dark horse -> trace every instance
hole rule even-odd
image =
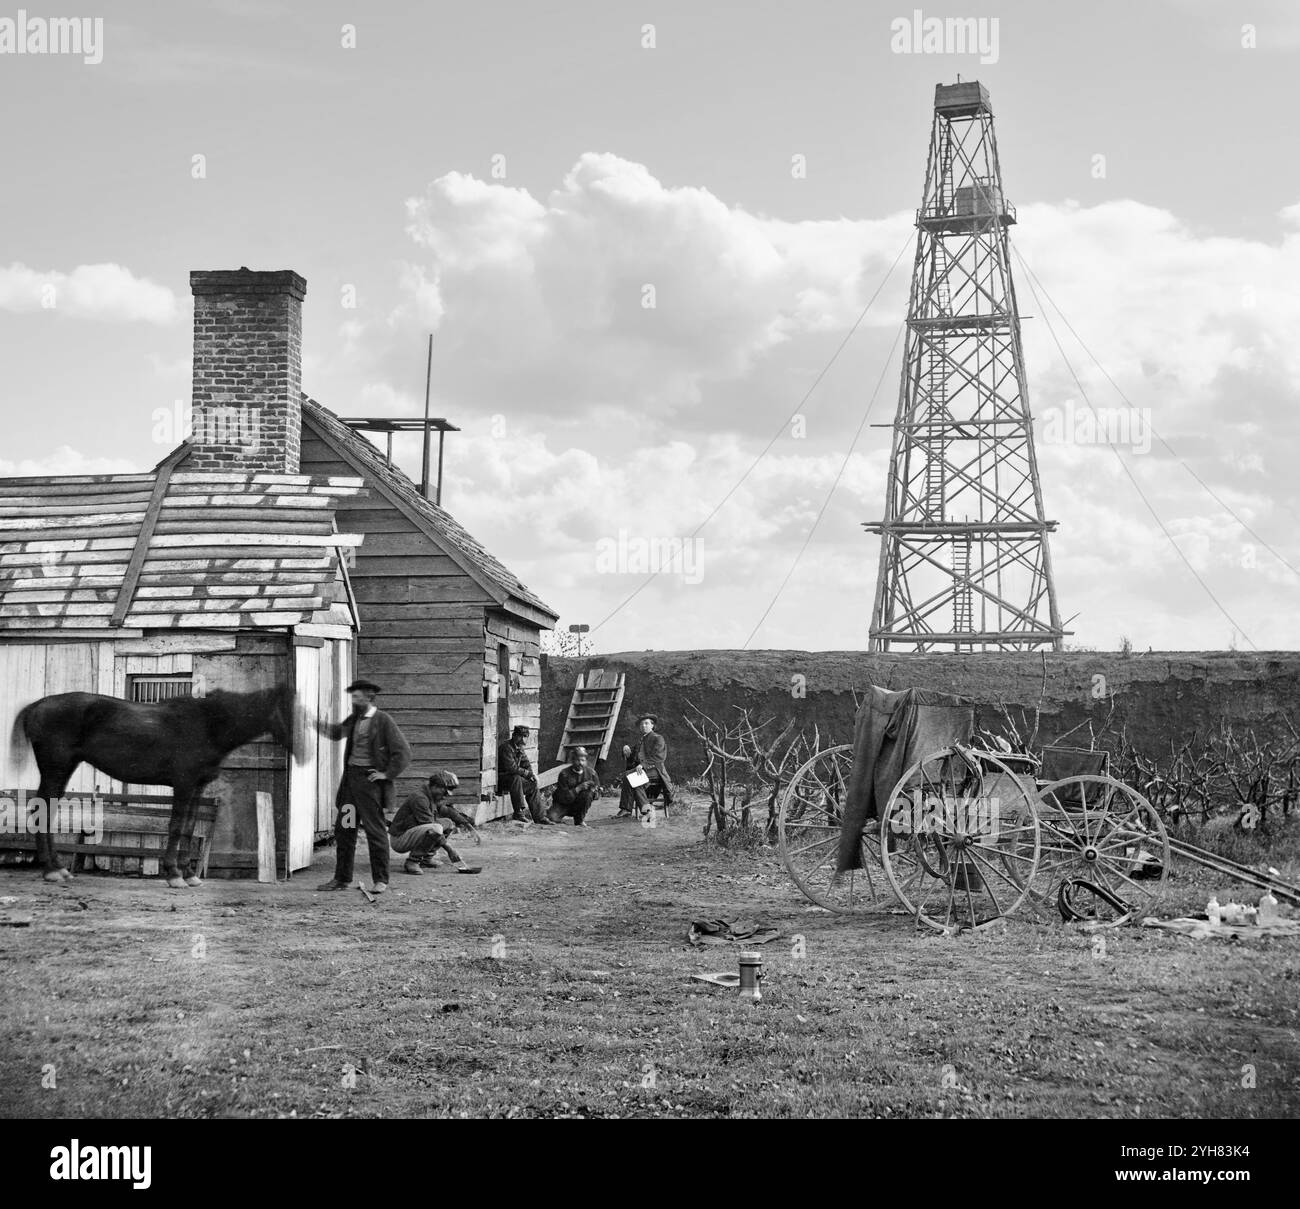
[[[189,847],[196,821],[195,805],[204,786],[215,779],[228,753],[264,734],[293,750],[296,700],[292,684],[246,693],[214,691],[204,697],[178,697],[155,703],[137,703],[80,691],[47,696],[23,708],[15,720],[11,740],[17,756],[24,738],[31,744],[41,775],[37,796],[47,803],[62,797],[74,770],[83,760],[115,780],[138,785],[168,785],[173,791],[168,843],[163,860],[163,873],[170,888],[201,885],[190,864]],[[73,876],[60,862],[49,829],[37,833],[37,852],[47,881],[63,881]]]

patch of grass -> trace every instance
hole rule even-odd
[[[747,824],[732,822],[722,831],[712,830],[706,840],[708,846],[732,851],[751,852],[760,849],[767,851],[772,850],[767,838],[765,827],[752,821]]]
[[[1300,815],[1293,814],[1286,818],[1274,821],[1266,828],[1246,830],[1237,825],[1235,817],[1213,819],[1200,826],[1186,825],[1170,829],[1170,836],[1227,859],[1263,870],[1273,866],[1287,880],[1300,881]]]
[[[315,874],[278,887],[226,882],[187,894],[124,878],[80,877],[71,891],[43,885],[29,873],[0,872],[0,888],[39,916],[31,928],[0,931],[0,981],[6,989],[0,1067],[7,1075],[0,1116],[595,1117],[1294,1117],[1300,1110],[1300,946],[1280,939],[1230,945],[1129,928],[1105,935],[1104,953],[1079,929],[1017,920],[978,936],[941,938],[896,915],[844,918],[814,909],[792,887],[773,848],[735,849],[700,843],[700,817],[675,816],[652,831],[601,815],[588,832],[490,833],[476,854],[486,870],[479,878],[395,876],[390,893],[372,908],[358,895],[314,895]],[[761,1005],[691,980],[693,973],[736,969],[738,945],[692,949],[684,939],[691,918],[738,915],[770,921],[782,935],[762,948],[766,975]],[[1256,1068],[1255,1087],[1241,1087],[1244,1064]],[[45,1065],[56,1069],[57,1087],[41,1086]]]

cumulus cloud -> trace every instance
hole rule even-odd
[[[404,381],[419,333],[435,330],[434,407],[465,427],[448,442],[448,506],[568,619],[596,623],[641,581],[636,575],[597,573],[596,544],[621,534],[685,539],[744,472],[820,371],[911,233],[909,213],[868,221],[784,221],[753,213],[698,188],[667,187],[639,163],[585,154],[549,196],[451,173],[408,204],[409,233],[418,252],[403,269],[403,304],[382,322],[356,323],[346,335],[350,355],[368,361],[376,383],[363,394],[380,412],[412,414],[423,400],[383,383]],[[1292,337],[1300,320],[1300,203],[1281,210],[1273,239],[1225,237],[1193,227],[1171,212],[1130,200],[1085,207],[1070,201],[1022,204],[1012,242],[1105,371],[1099,370],[1014,257],[1047,512],[1062,524],[1052,544],[1062,615],[1077,614],[1075,643],[1109,647],[1125,634],[1141,647],[1226,646],[1231,628],[1171,547],[1109,449],[1092,437],[1043,440],[1045,416],[1087,406],[1080,392],[1112,419],[1131,405],[1163,438],[1121,454],[1184,554],[1258,646],[1294,646],[1287,618],[1297,578],[1263,543],[1298,567],[1296,460],[1300,455],[1300,348]],[[662,575],[598,634],[600,648],[725,645],[743,642],[797,552],[840,464],[906,306],[908,253],[868,320],[811,400],[806,441],[786,432],[702,534],[706,572],[697,585]],[[882,509],[889,433],[868,429],[794,579],[756,640],[761,645],[862,646],[865,642],[879,545],[859,527]],[[891,419],[898,375],[896,359],[871,419]],[[1195,481],[1198,475],[1263,541],[1253,536]],[[1049,319],[1074,367],[1068,370],[1047,330]],[[642,307],[644,286],[654,285],[654,308]]]
[[[789,222],[765,218],[724,202],[702,187],[666,187],[643,166],[612,155],[586,153],[544,202],[522,190],[451,173],[433,182],[424,196],[408,201],[409,233],[427,259],[406,265],[403,282],[409,300],[400,318],[436,331],[435,358],[443,386],[462,398],[487,399],[510,393],[518,408],[550,411],[557,400],[575,408],[610,405],[672,413],[701,404],[709,382],[733,380],[750,372],[768,353],[804,332],[841,331],[861,311],[866,294],[903,244],[908,223],[903,215],[877,222]],[[907,284],[899,277],[892,320],[882,303],[881,322],[894,323]]]
[[[58,315],[112,321],[139,321],[158,324],[171,323],[179,311],[176,297],[168,288],[134,275],[125,267],[111,263],[80,265],[69,272],[55,270],[39,271],[16,262],[6,267],[0,267],[0,309],[16,312],[45,311]]]
[[[45,457],[14,460],[0,458],[0,477],[25,477],[133,473],[138,473],[141,467],[124,459],[91,456],[66,445],[61,445]]]

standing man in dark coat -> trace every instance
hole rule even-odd
[[[673,785],[666,765],[668,746],[665,738],[655,731],[656,716],[648,714],[637,719],[640,736],[634,747],[624,746],[624,752],[629,770],[642,769],[650,780],[646,786],[633,788],[624,780],[620,808],[621,813],[631,813],[634,802],[638,812],[649,811],[649,797],[662,793],[665,811],[671,808],[673,797]]]
[[[530,730],[525,724],[513,727],[511,738],[499,745],[497,756],[498,783],[496,793],[510,795],[514,821],[527,821],[531,815],[531,822],[550,825],[550,821],[542,811],[539,786],[525,749]]]
[[[570,748],[568,765],[558,774],[551,805],[546,814],[552,823],[558,824],[568,817],[573,817],[575,827],[586,828],[585,818],[593,801],[600,793],[600,780],[588,764],[588,754],[584,746]]]
[[[372,893],[379,894],[388,890],[390,845],[385,813],[394,807],[395,781],[411,762],[411,748],[392,718],[373,704],[381,688],[368,680],[358,680],[349,685],[353,713],[341,723],[318,722],[319,733],[334,740],[345,739],[344,770],[336,798],[336,869],[332,879],[317,888],[325,892],[352,888],[358,824],[366,832],[373,884]]]

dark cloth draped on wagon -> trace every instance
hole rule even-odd
[[[968,698],[931,690],[911,689],[892,691],[872,685],[856,715],[852,767],[838,849],[837,871],[842,872],[861,867],[861,838],[866,825],[879,819],[879,811],[907,769],[923,756],[952,745],[969,743],[974,729],[975,703]]]

